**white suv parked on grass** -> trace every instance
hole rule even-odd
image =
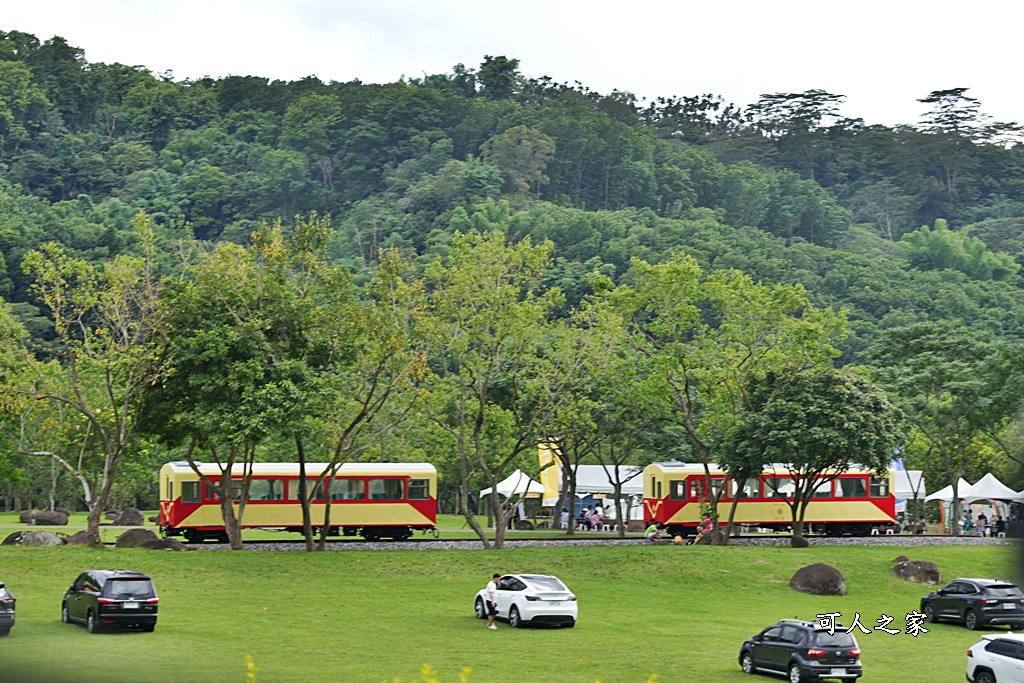
[[[967,650],[967,667],[966,674],[967,680],[973,683],[1024,683],[1024,634],[1004,633],[984,635],[980,641]]]

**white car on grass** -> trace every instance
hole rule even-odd
[[[973,683],[1024,683],[1024,635],[1004,632],[984,635],[980,641],[967,650],[967,662],[966,679]]]
[[[499,619],[507,620],[510,626],[517,628],[530,624],[543,624],[564,626],[570,628],[574,627],[578,615],[577,598],[559,579],[551,575],[533,574],[509,574],[500,577],[496,591],[497,615]],[[475,611],[477,618],[486,618],[487,612],[485,604],[487,588],[478,592],[475,599]]]

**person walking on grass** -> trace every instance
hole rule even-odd
[[[496,592],[498,582],[500,578],[500,574],[494,573],[492,579],[488,583],[486,589],[486,601],[488,629],[496,630],[496,626],[494,622],[497,611]]]

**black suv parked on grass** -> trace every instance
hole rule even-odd
[[[739,655],[739,662],[744,672],[753,674],[762,671],[786,675],[791,683],[814,679],[831,678],[854,680],[863,674],[860,658],[860,649],[853,635],[846,632],[840,623],[830,632],[815,621],[783,620],[773,624],[743,643]]]
[[[80,574],[65,593],[62,603],[62,621],[66,623],[75,622],[84,623],[89,633],[96,633],[110,625],[141,627],[142,630],[150,632],[154,630],[158,614],[158,598],[150,578],[141,572],[122,570],[89,570]]]
[[[921,611],[929,621],[949,620],[963,623],[970,630],[976,630],[982,626],[995,625],[1008,625],[1015,630],[1024,628],[1024,595],[1016,585],[1000,579],[989,579],[964,578],[954,580],[939,590],[921,597]]]
[[[10,592],[2,581],[0,581],[0,637],[8,635],[15,622],[15,607],[16,599]]]

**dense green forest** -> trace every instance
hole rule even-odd
[[[639,287],[638,267],[668,263],[685,254],[704,275],[740,270],[754,285],[802,285],[807,306],[844,313],[846,331],[833,339],[837,367],[897,363],[885,341],[906,330],[1014,350],[1024,341],[1024,145],[1016,124],[991,121],[966,87],[919,94],[921,121],[892,128],[837,116],[843,97],[823,90],[764,94],[756,103],[732,104],[715,95],[668,96],[644,103],[627,92],[596,93],[584,87],[521,74],[516,58],[485,56],[481,64],[386,84],[323,82],[312,76],[292,83],[245,75],[180,81],[137,65],[93,63],[65,40],[10,31],[0,33],[0,295],[29,335],[28,345],[39,363],[59,356],[67,341],[34,283],[41,272],[24,265],[25,256],[54,241],[65,256],[96,267],[139,254],[151,242],[155,272],[174,278],[195,266],[200,254],[261,251],[253,236],[282,219],[279,240],[294,245],[298,227],[330,222],[322,263],[347,273],[354,288],[381,282],[384,253],[430,286],[431,265],[459,258],[460,235],[500,233],[508,246],[526,243],[551,250],[529,291],[557,292],[544,314],[548,321],[575,321],[606,289]],[[1021,488],[1015,464],[1024,452],[1017,412],[1005,407],[999,418],[963,437],[969,478],[991,469]],[[4,461],[6,506],[22,493],[36,505],[57,475],[12,453]],[[151,470],[134,459],[122,466],[124,496],[152,496]],[[436,435],[410,438],[407,429],[379,450],[424,457]],[[946,447],[917,439],[908,456],[921,458],[936,484],[944,478],[937,453]],[[157,462],[181,444],[150,433],[144,448]],[[912,392],[898,378],[875,374],[888,390]],[[638,452],[656,450],[654,436]],[[271,438],[295,446],[271,428]],[[138,230],[140,211],[149,232]]]

